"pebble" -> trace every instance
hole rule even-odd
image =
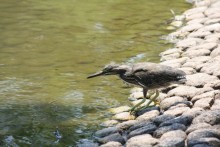
[[[176,117],[171,115],[164,115],[166,114],[162,115],[156,117],[152,120],[158,127],[162,122],[167,121]]]
[[[197,123],[199,124],[194,124],[187,128],[186,133],[188,134],[196,130],[202,129],[205,128],[209,128],[212,126],[210,124],[204,123]]]
[[[120,122],[116,120],[108,120],[100,124],[101,126],[106,127],[110,127],[114,126]]]
[[[127,147],[150,147],[157,144],[159,142],[158,139],[153,138],[152,136],[148,134],[143,134],[145,135],[140,135],[133,137],[128,140],[127,139],[126,146]]]
[[[168,126],[164,126],[160,127],[154,131],[153,136],[157,138],[160,138],[164,133],[175,130],[181,130],[185,131],[186,130],[186,126],[182,124],[176,123],[173,124]]]
[[[215,49],[211,52],[210,56],[214,58],[215,57],[219,56],[220,54],[220,47],[219,47]]]
[[[180,103],[186,101],[186,99],[182,97],[178,96],[173,96],[175,97],[171,97],[164,99],[162,102],[161,100],[160,107],[162,110],[166,110],[170,108],[170,107]]]
[[[193,103],[198,100],[206,98],[210,98],[214,99],[218,97],[220,93],[220,90],[215,90],[211,91],[204,93],[200,95],[198,95],[192,98],[192,100],[191,100]]]
[[[166,115],[168,115],[179,116],[188,110],[190,110],[190,108],[188,107],[175,107],[177,108],[169,109],[163,113]]]
[[[118,133],[113,133],[115,134],[111,134],[107,136],[102,138],[98,138],[97,141],[102,144],[113,141],[116,142],[120,142],[118,143],[124,144],[125,142],[124,138]]]
[[[168,120],[160,124],[160,127],[164,126],[168,126],[173,124],[176,123],[182,124],[186,126],[189,126],[187,125],[191,124],[193,118],[191,116],[187,116],[181,115],[183,116],[179,116],[173,119],[169,120]]]
[[[220,110],[212,110],[210,111],[204,112],[198,116],[194,118],[193,122],[191,123],[195,124],[202,123],[207,123],[211,125],[213,125],[217,123],[219,123],[220,117]]]
[[[123,147],[121,143],[117,142],[111,141],[107,143],[100,146],[101,147]]]
[[[101,138],[110,135],[108,134],[112,134],[115,133],[119,131],[116,127],[107,127],[109,128],[105,128],[94,133],[96,134],[93,134],[97,137]]]
[[[134,118],[136,117],[129,112],[122,112],[120,113],[119,113],[113,116],[112,118],[116,120],[123,121],[136,119]]]
[[[157,110],[151,110],[153,111],[146,112],[143,114],[137,117],[136,120],[151,120],[160,114],[161,113]]]
[[[145,134],[150,134],[154,132],[157,128],[157,126],[155,124],[151,123],[149,123],[149,124],[140,128],[138,128],[132,131],[128,134],[128,138],[130,138],[134,136]]]

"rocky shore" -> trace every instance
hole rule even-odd
[[[107,121],[102,124],[105,128],[94,133],[97,142],[85,141],[77,146],[82,147],[95,147],[99,146],[104,147],[120,147],[124,146],[129,147],[149,147],[153,146],[160,147],[220,147],[220,0],[196,0],[192,9],[186,11],[179,18],[184,18],[184,20],[173,20],[176,21],[184,21],[185,25],[173,33],[169,34],[167,38],[175,44],[173,48],[165,51],[161,53],[161,64],[170,66],[181,69],[187,73],[187,82],[182,85],[172,85],[167,88],[160,89],[160,95],[158,99],[161,105],[143,110],[139,112],[136,117],[127,112],[126,111],[131,107],[124,106],[110,110],[115,114],[112,118],[112,120]],[[134,104],[136,104],[142,96],[142,89],[138,88],[133,88],[129,99]]]

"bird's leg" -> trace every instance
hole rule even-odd
[[[147,88],[143,88],[143,100],[131,108],[130,111],[132,113],[137,110],[134,110],[137,108],[146,101],[146,97],[148,89]]]
[[[151,100],[145,105],[147,106],[144,106],[138,109],[138,111],[145,109],[151,106],[150,105],[153,101],[154,103],[153,107],[154,106],[156,105],[155,99],[159,96],[159,92],[160,91],[156,90],[155,95],[152,99],[150,98],[154,93],[150,95],[149,99]]]

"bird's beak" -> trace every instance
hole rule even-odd
[[[87,78],[91,78],[103,75],[106,73],[102,71],[100,71],[98,72],[93,74],[87,77]]]

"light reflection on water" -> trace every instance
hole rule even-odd
[[[90,137],[92,130],[96,130],[101,122],[109,117],[108,108],[129,104],[127,100],[130,88],[126,87],[117,77],[104,77],[87,81],[86,76],[98,70],[104,65],[112,61],[121,62],[128,62],[151,61],[158,62],[158,53],[172,45],[163,43],[159,41],[160,36],[169,33],[164,28],[166,20],[172,17],[169,9],[173,9],[178,14],[190,6],[182,0],[135,1],[129,0],[117,0],[105,1],[99,0],[83,1],[71,0],[61,1],[57,0],[51,1],[35,0],[20,0],[12,2],[7,0],[2,0],[0,6],[0,115],[0,145],[7,144],[25,146],[29,145],[46,146],[54,145],[55,137],[53,133],[57,126],[63,137],[56,146],[63,146],[74,145],[77,140],[81,138]]]

